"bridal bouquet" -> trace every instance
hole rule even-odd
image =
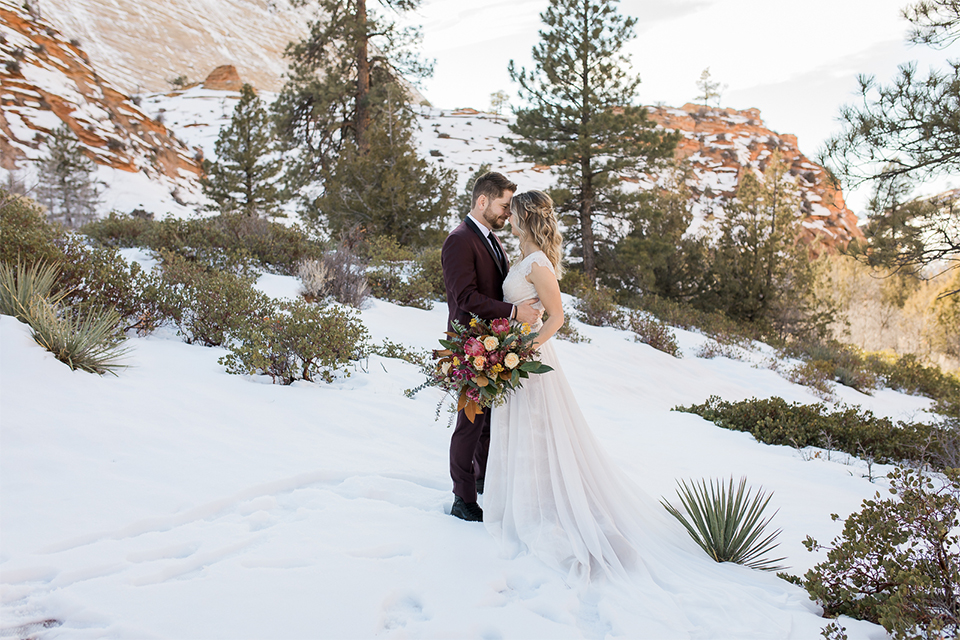
[[[457,398],[457,411],[462,410],[472,423],[483,408],[502,404],[508,393],[519,388],[522,380],[528,378],[530,374],[540,374],[552,371],[551,367],[536,360],[537,352],[531,345],[537,335],[525,324],[517,325],[504,318],[488,321],[474,317],[466,327],[454,320],[452,332],[446,332],[448,338],[439,340],[444,349],[433,351],[434,362],[425,369],[429,379],[412,393],[428,386],[436,386]]]

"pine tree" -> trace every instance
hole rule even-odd
[[[76,138],[68,126],[64,124],[52,131],[47,140],[48,148],[47,156],[40,161],[38,181],[35,194],[38,202],[46,207],[50,218],[69,228],[76,228],[95,217],[100,201],[100,184],[93,175],[96,170],[96,164],[84,154],[80,141]]]
[[[490,94],[491,110],[495,117],[494,120],[498,121],[502,113],[504,108],[509,103],[509,94],[502,90],[499,90]]]
[[[325,175],[324,192],[307,211],[307,217],[317,222],[325,222],[328,231],[335,237],[359,227],[370,236],[391,236],[401,245],[425,246],[442,241],[445,223],[455,197],[455,178],[452,171],[434,168],[418,154],[413,135],[412,113],[402,101],[395,98],[379,105],[372,111],[371,123],[368,129],[368,149],[365,154],[353,140],[345,142],[331,170]]]
[[[286,199],[278,184],[282,166],[279,158],[275,156],[276,147],[272,124],[264,105],[251,85],[245,83],[241,90],[241,97],[235,108],[229,125],[221,131],[215,144],[217,162],[205,161],[204,166],[207,174],[202,181],[203,192],[216,203],[216,209],[222,212],[242,212],[250,217],[267,216],[283,216],[281,206]]]
[[[304,184],[320,178],[322,173],[329,170],[344,144],[353,144],[362,155],[369,151],[370,139],[367,133],[377,101],[383,100],[387,92],[380,90],[387,84],[403,85],[400,78],[416,79],[430,75],[433,67],[417,59],[410,48],[420,40],[419,30],[413,27],[401,28],[385,17],[368,9],[367,0],[292,0],[297,6],[316,5],[319,17],[311,23],[309,35],[287,47],[285,54],[291,61],[290,72],[274,106],[280,131],[290,146],[299,150],[298,174],[291,177],[295,183]],[[381,7],[394,12],[406,12],[417,8],[421,0],[379,0]]]
[[[885,209],[873,208],[871,219],[873,240],[879,243],[877,252],[870,247],[861,248],[860,257],[875,265],[882,264],[918,273],[931,264],[946,264],[947,270],[960,264],[960,208],[931,206],[921,202],[903,206],[913,184],[922,183],[938,176],[960,174],[960,60],[948,61],[946,69],[931,69],[924,77],[913,62],[900,65],[896,78],[888,85],[880,84],[874,76],[859,76],[861,103],[842,107],[840,114],[843,130],[827,141],[823,153],[841,179],[850,186],[872,181],[880,203],[896,192],[898,201]],[[911,42],[944,48],[960,37],[960,3],[956,0],[921,0],[903,10],[903,16],[912,22]],[[936,238],[936,246],[931,250],[923,244],[924,237]]]
[[[737,319],[768,324],[788,333],[799,333],[810,329],[819,330],[823,319],[814,316],[810,298],[813,284],[813,275],[807,250],[799,241],[801,229],[801,201],[795,185],[789,176],[789,168],[776,151],[769,160],[761,180],[751,172],[745,173],[720,225],[720,236],[716,244],[712,268],[713,287],[699,299],[701,306],[720,310]]]
[[[616,13],[616,0],[553,0],[540,17],[546,26],[541,32],[541,41],[532,49],[535,71],[518,70],[511,61],[509,69],[512,79],[520,85],[520,96],[532,106],[517,111],[517,121],[509,128],[518,138],[504,140],[516,154],[530,161],[556,166],[560,181],[553,193],[559,212],[575,216],[575,226],[568,231],[569,239],[579,245],[584,273],[591,279],[596,277],[598,245],[611,237],[601,228],[616,218],[622,218],[638,205],[639,195],[625,192],[621,187],[621,174],[642,169],[671,156],[680,136],[655,129],[644,108],[634,105],[640,78],[628,74],[629,58],[621,52],[626,41],[632,37],[636,19]]]
[[[638,294],[653,294],[663,298],[678,300],[688,300],[696,295],[702,285],[701,281],[706,268],[703,239],[686,234],[693,219],[691,208],[692,199],[683,175],[677,175],[674,181],[663,189],[655,189],[644,193],[641,202],[628,218],[627,232],[616,244],[613,252],[600,260],[604,283],[625,297]]]
[[[703,102],[704,107],[709,106],[710,101],[716,101],[718,108],[723,91],[727,88],[718,81],[712,80],[709,68],[709,66],[702,71],[699,79],[696,84],[700,92],[696,99]]]

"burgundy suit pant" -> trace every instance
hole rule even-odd
[[[473,424],[468,420],[463,411],[458,412],[455,430],[451,438],[450,453],[450,470],[453,483],[453,492],[467,503],[477,502],[476,480],[484,478],[490,442],[490,417],[491,411],[488,407],[480,414],[476,416]]]

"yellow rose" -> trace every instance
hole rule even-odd
[[[520,361],[519,356],[515,353],[511,352],[506,355],[504,359],[504,363],[509,369],[513,369],[519,365]]]
[[[499,346],[499,342],[497,338],[493,336],[486,336],[482,342],[484,347],[488,352],[493,351]]]
[[[486,359],[482,356],[476,356],[473,361],[474,366],[477,370],[481,370],[485,367]]]

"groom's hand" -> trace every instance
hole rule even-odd
[[[533,324],[541,318],[543,311],[533,308],[534,303],[539,302],[539,298],[531,298],[516,305],[516,319],[520,322],[529,324]]]

